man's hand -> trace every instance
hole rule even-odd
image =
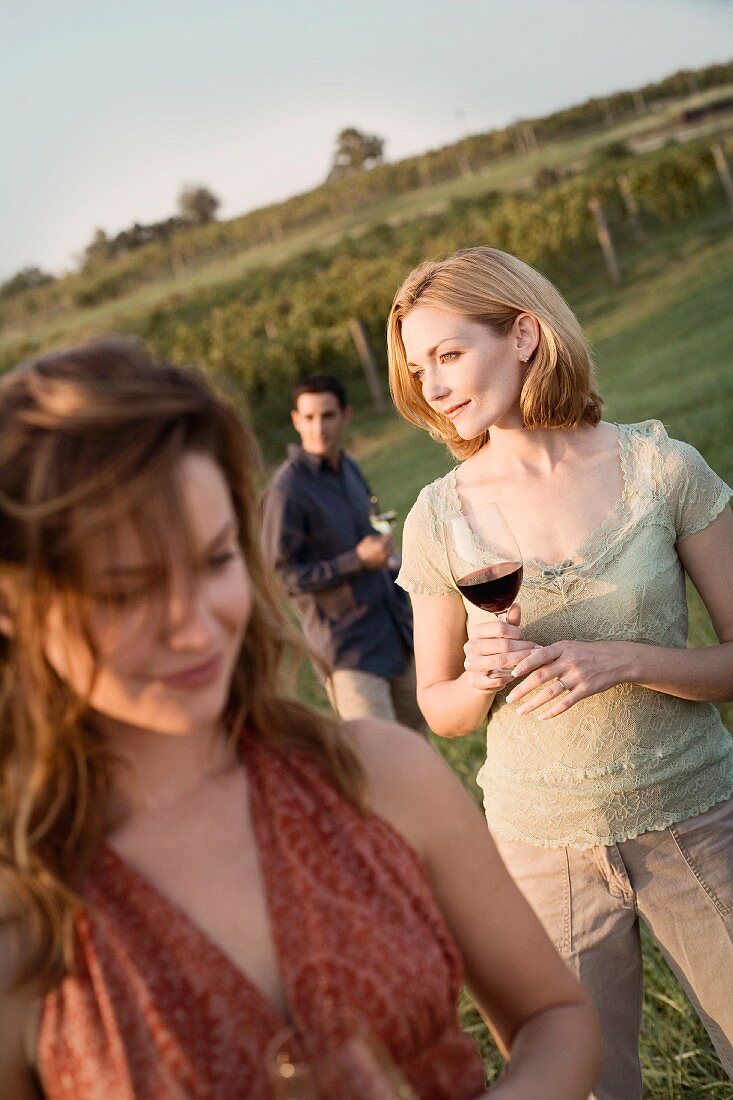
[[[391,535],[375,534],[366,535],[355,548],[365,570],[375,570],[387,568],[389,558],[394,552],[394,545]]]

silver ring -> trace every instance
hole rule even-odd
[[[569,689],[559,677],[557,677],[557,681],[560,685],[564,693],[569,691]]]

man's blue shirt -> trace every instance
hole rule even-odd
[[[357,669],[389,678],[405,672],[407,654],[412,648],[412,618],[407,595],[396,585],[389,569],[365,570],[354,548],[364,536],[375,533],[370,522],[370,489],[357,463],[342,453],[337,470],[327,459],[309,454],[297,444],[288,448],[288,460],[278,469],[264,496],[263,543],[266,556],[275,567],[293,599],[309,643],[334,669]]]

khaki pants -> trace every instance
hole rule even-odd
[[[325,686],[332,705],[340,717],[346,720],[370,716],[399,722],[421,733],[426,734],[426,726],[416,700],[416,678],[414,657],[410,654],[405,672],[400,676],[389,678],[358,670],[335,670]]]
[[[729,1077],[733,1075],[733,800],[729,800],[694,818],[610,847],[544,849],[495,836],[497,846],[509,870],[546,927],[547,932],[595,1004],[601,1023],[603,1054],[601,1075],[593,1095],[596,1100],[640,1100],[642,1093],[638,1046],[642,999],[642,966],[638,920],[643,919],[701,1018]]]

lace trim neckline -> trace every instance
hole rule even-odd
[[[594,566],[603,551],[623,536],[626,526],[622,521],[629,519],[629,498],[631,494],[631,473],[629,461],[630,432],[635,425],[615,424],[618,434],[618,451],[623,483],[621,493],[604,519],[588,532],[574,550],[572,556],[560,562],[550,563],[537,558],[525,557],[523,561],[526,584],[528,571],[541,582],[553,579],[568,573],[585,571]],[[450,508],[449,515],[458,515],[462,512],[457,482],[457,473],[459,466],[454,466],[446,477]]]

